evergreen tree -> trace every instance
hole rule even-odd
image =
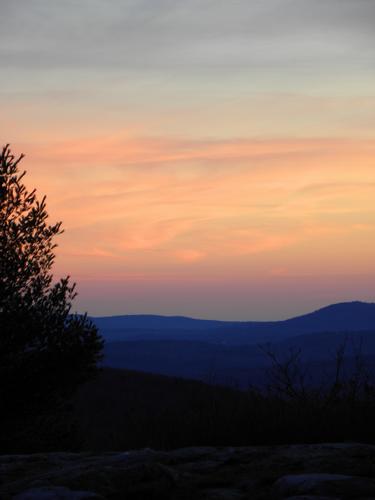
[[[23,156],[15,158],[7,144],[2,150],[0,157],[0,409],[1,428],[0,446],[7,447],[4,443],[17,442],[17,436],[21,436],[25,448],[25,436],[30,434],[46,415],[56,415],[74,392],[78,385],[95,374],[104,344],[94,324],[85,316],[71,314],[72,302],[75,296],[75,284],[71,284],[68,277],[55,282],[51,271],[54,261],[55,237],[62,233],[61,223],[49,224],[45,197],[39,202],[35,190],[29,192],[23,184],[24,172],[19,172],[19,164]]]

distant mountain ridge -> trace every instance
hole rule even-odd
[[[239,345],[248,344],[258,344],[259,342],[280,341],[290,337],[311,333],[320,333],[332,331],[339,332],[346,332],[375,330],[375,303],[368,303],[356,301],[330,305],[307,314],[280,321],[223,321],[196,319],[180,316],[132,315],[92,318],[108,342],[138,340],[182,340]]]
[[[285,359],[292,348],[301,350],[301,363],[312,371],[312,377],[316,380],[332,376],[335,364],[335,356],[338,348],[346,344],[345,363],[347,371],[353,369],[358,350],[362,348],[362,353],[371,371],[375,376],[375,303],[350,302],[330,305],[311,313],[282,321],[260,322],[228,322],[209,320],[202,320],[176,316],[170,317],[141,315],[94,319],[106,339],[104,365],[109,367],[130,369],[152,373],[156,373],[227,384],[234,382],[245,388],[249,383],[258,385],[265,383],[266,371],[270,366],[270,360],[260,348],[260,345],[270,344],[272,351],[281,359]]]

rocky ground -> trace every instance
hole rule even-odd
[[[359,444],[323,444],[268,447],[219,448],[188,448],[165,452],[144,450],[119,453],[89,454],[58,453],[10,456],[0,456],[0,500],[14,499],[19,500],[117,499],[132,500],[186,500],[295,499],[375,499],[375,446]]]

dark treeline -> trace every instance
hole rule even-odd
[[[159,449],[169,449],[188,446],[244,446],[249,445],[348,441],[375,442],[375,394],[372,386],[356,375],[344,382],[337,380],[325,388],[306,388],[297,381],[288,380],[280,371],[280,367],[274,366],[281,378],[279,382],[272,380],[273,387],[266,391],[251,389],[245,391],[193,381],[122,370],[105,369],[98,378],[82,387],[75,402],[76,426],[79,435],[78,448],[85,450],[123,450],[147,447]]]

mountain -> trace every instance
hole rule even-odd
[[[107,343],[105,347],[105,366],[180,377],[227,385],[236,385],[245,388],[249,385],[262,385],[267,382],[267,373],[272,364],[270,359],[260,347],[255,345],[225,345],[191,341],[155,340],[153,341],[135,341]],[[365,333],[359,337],[354,334],[332,333],[318,334],[317,343],[314,342],[314,335],[299,336],[271,345],[272,350],[277,356],[280,361],[288,359],[291,349],[301,349],[300,363],[303,369],[308,368],[311,375],[312,380],[321,380],[326,376],[334,374],[336,352],[346,340],[345,365],[347,371],[352,372],[355,367],[355,357],[359,351],[360,341],[362,341],[362,353],[365,361],[371,372],[375,374],[375,331]]]
[[[107,343],[105,347],[105,365],[115,368],[120,368],[180,377],[227,385],[234,381],[246,385],[253,381],[257,366],[264,366],[265,356],[256,346],[230,346],[193,341],[157,340],[149,341],[135,341]],[[261,380],[264,373],[260,372],[257,381]]]
[[[131,315],[110,317],[92,318],[106,340],[110,342],[115,341],[146,340],[185,340],[214,343],[240,345],[279,341],[294,336],[303,334],[333,331],[344,332],[375,330],[375,303],[352,302],[331,305],[307,314],[282,321],[260,322],[249,321],[235,322],[196,319],[176,316],[172,317],[145,315]]]
[[[142,315],[123,315],[121,316],[113,316],[109,317],[93,318],[99,327],[107,327],[114,330],[119,330],[125,327],[130,329],[141,330],[149,330],[154,331],[162,329],[167,330],[174,330],[199,331],[218,328],[227,325],[236,324],[239,322],[231,322],[214,320],[194,319],[189,317],[179,316]]]
[[[375,373],[375,304],[355,302],[332,305],[305,315],[282,321],[268,322],[226,322],[203,320],[179,317],[145,316],[121,316],[113,318],[100,318],[96,320],[106,339],[104,365],[116,368],[122,368],[194,379],[223,384],[237,384],[245,388],[249,383],[257,385],[262,384],[266,381],[266,372],[271,366],[271,360],[259,346],[269,344],[279,360],[286,360],[293,349],[301,351],[300,362],[311,371],[312,379],[317,380],[333,372],[336,354],[339,348],[345,344],[345,364],[349,371],[354,369],[356,356],[360,353],[365,356],[371,371]]]

